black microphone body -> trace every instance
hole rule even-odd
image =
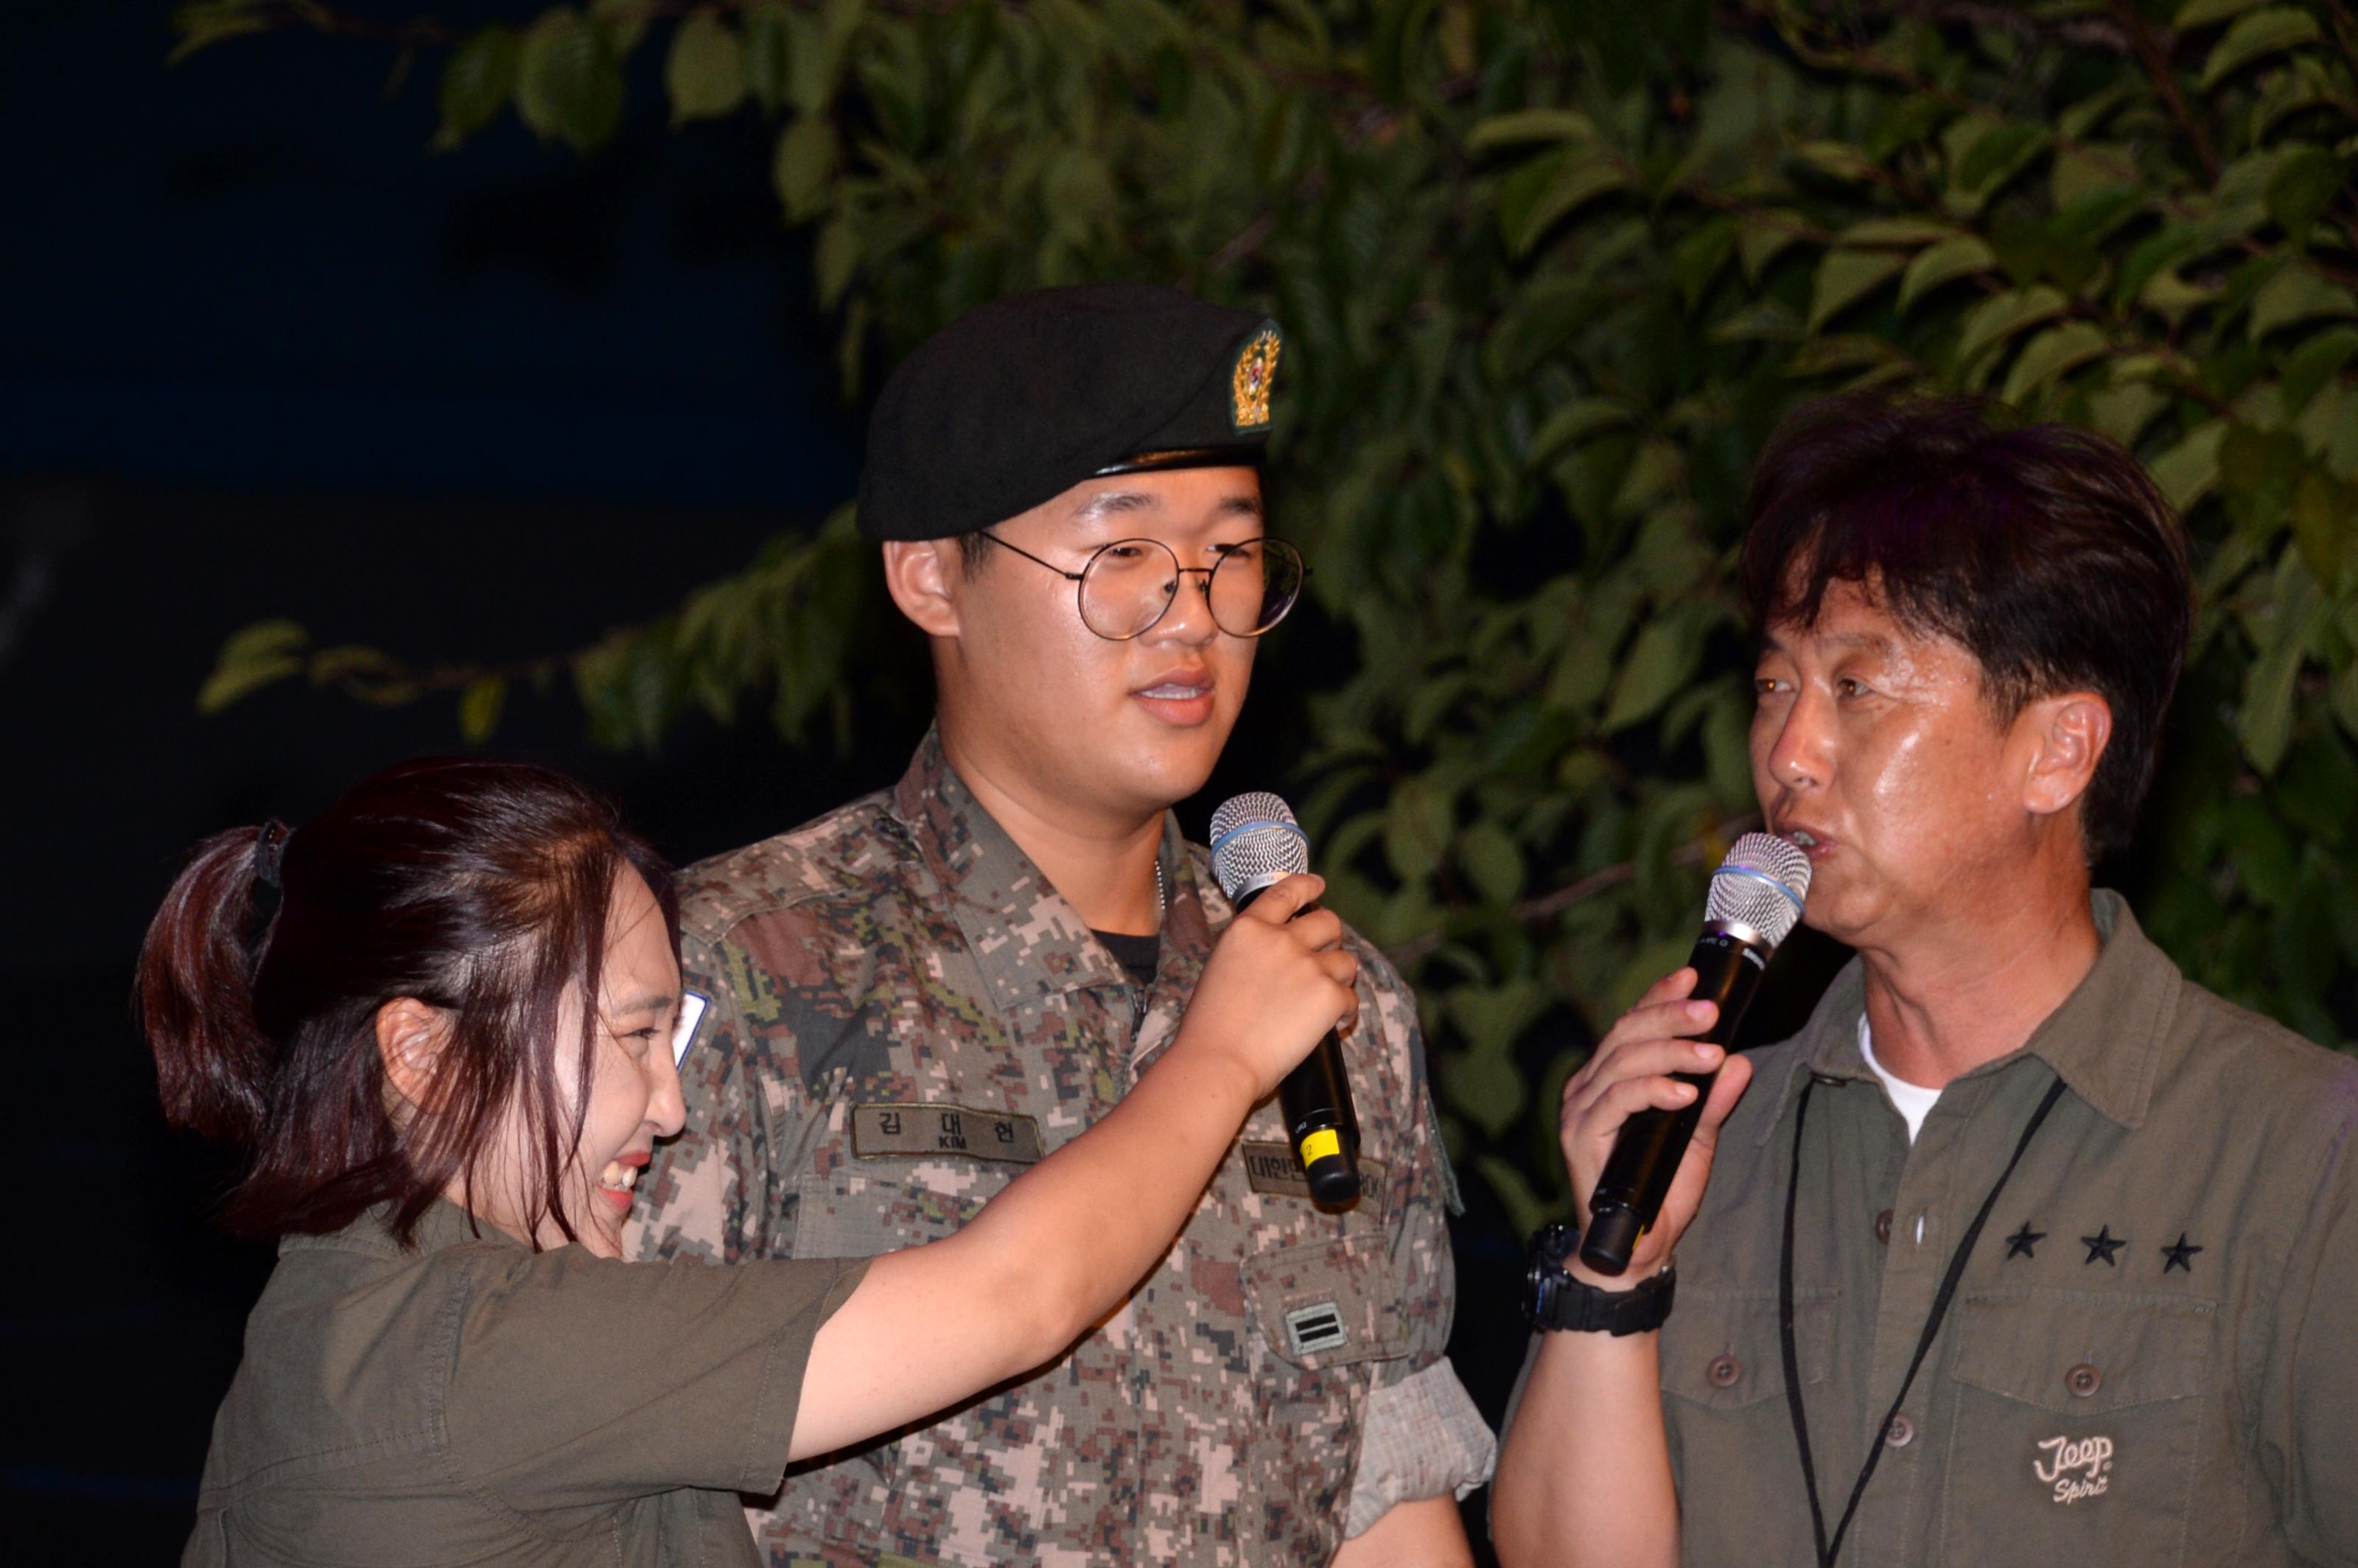
[[[1303,1169],[1314,1201],[1325,1206],[1346,1206],[1357,1200],[1360,1192],[1357,1161],[1359,1130],[1338,1035],[1331,1029],[1308,1055],[1289,1071],[1280,1085],[1278,1098],[1289,1141]],[[1265,891],[1265,885],[1241,892],[1232,902],[1239,914]]]
[[[1649,1108],[1626,1120],[1590,1200],[1591,1218],[1578,1252],[1582,1261],[1600,1273],[1617,1276],[1626,1270],[1636,1242],[1655,1221],[1690,1142],[1717,1074],[1672,1074],[1673,1077],[1696,1088],[1695,1098],[1673,1110]],[[1713,1025],[1694,1038],[1727,1047],[1757,991],[1772,949],[1747,928],[1714,923],[1698,941],[1688,960],[1699,976],[1690,1000],[1714,1001],[1720,1011]]]

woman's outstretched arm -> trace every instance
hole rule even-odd
[[[878,1257],[853,1294],[819,1331],[804,1377],[791,1456],[825,1454],[916,1420],[1050,1360],[1118,1304],[1169,1249],[1249,1111],[1329,1030],[1357,1011],[1357,963],[1341,946],[1342,925],[1330,912],[1294,916],[1324,889],[1319,878],[1297,875],[1271,886],[1234,919],[1217,947],[1174,1042],[1121,1101],[1094,1127],[1012,1183],[952,1238]]]

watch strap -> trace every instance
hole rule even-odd
[[[1570,1227],[1557,1223],[1543,1227],[1531,1238],[1529,1253],[1530,1271],[1524,1305],[1526,1320],[1541,1331],[1603,1332],[1617,1336],[1657,1330],[1668,1317],[1675,1292],[1675,1270],[1665,1269],[1623,1291],[1604,1291],[1571,1276],[1563,1263],[1576,1249],[1578,1234]]]

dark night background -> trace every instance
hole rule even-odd
[[[379,711],[287,684],[204,719],[192,697],[225,634],[261,617],[291,615],[326,641],[375,643],[413,660],[514,657],[577,646],[741,564],[771,531],[818,520],[853,487],[860,423],[837,396],[833,326],[816,312],[799,244],[782,236],[752,126],[667,135],[647,109],[593,165],[538,146],[510,118],[455,156],[428,156],[433,97],[421,82],[385,101],[386,49],[300,34],[234,41],[167,70],[167,6],[131,0],[22,0],[7,8],[0,90],[8,231],[0,251],[0,732],[9,737],[5,815],[13,885],[0,958],[19,1101],[20,1264],[5,1310],[18,1414],[6,1437],[5,1541],[53,1561],[169,1562],[186,1533],[212,1409],[237,1362],[240,1325],[270,1260],[205,1224],[228,1167],[220,1154],[163,1128],[125,998],[139,935],[188,846],[211,830],[275,815],[298,822],[358,777],[399,757],[458,746],[450,701]],[[767,834],[898,775],[916,720],[896,714],[866,724],[859,755],[796,761],[758,719],[730,731],[690,722],[656,758],[592,751],[569,692],[513,697],[494,751],[568,766],[613,789],[634,822],[683,861]],[[1495,1419],[1521,1347],[1504,1222],[1478,1208],[1460,1225],[1459,1367]],[[1281,664],[1207,795],[1275,781]]]

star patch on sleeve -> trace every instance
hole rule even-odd
[[[2174,1269],[2191,1272],[2190,1260],[2192,1256],[2205,1249],[2202,1246],[2189,1243],[2186,1232],[2182,1231],[2177,1242],[2160,1249],[2166,1259],[2164,1270],[2165,1274]]]
[[[2026,1218],[2019,1230],[2006,1238],[2007,1249],[2005,1258],[2010,1260],[2018,1257],[2035,1259],[2035,1244],[2046,1238],[2047,1233],[2032,1231]]]

